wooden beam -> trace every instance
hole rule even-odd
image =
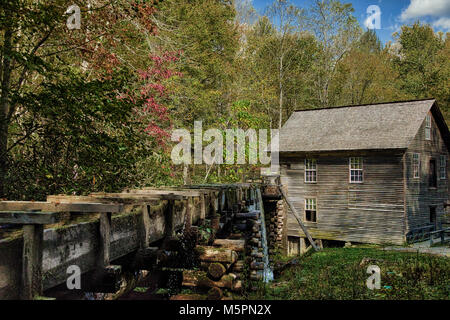
[[[162,195],[154,194],[144,194],[122,193],[93,193],[90,195],[94,198],[118,202],[122,203],[126,203],[133,202],[131,203],[141,202],[145,202],[157,200],[181,200],[186,198],[185,196],[177,195],[171,193]]]
[[[0,223],[17,224],[38,224],[42,225],[47,224],[51,224],[55,223],[59,221],[59,214],[54,212],[44,212],[22,211],[0,211]]]
[[[206,194],[205,196],[204,194],[200,196],[200,202],[201,206],[200,211],[200,219],[203,220],[206,218]]]
[[[61,203],[56,201],[52,202],[28,201],[0,201],[0,211],[34,211],[65,212],[80,212],[93,213],[110,212],[117,213],[123,211],[123,204],[107,204],[101,203],[83,202]]]
[[[196,196],[200,196],[205,193],[200,191],[194,190],[172,190],[168,189],[166,190],[147,188],[143,188],[145,189],[137,189],[127,190],[126,194],[127,193],[132,194],[138,194],[159,195],[166,195],[171,194],[189,197]]]
[[[102,213],[100,216],[100,251],[98,261],[98,266],[105,268],[110,265],[110,248],[111,226],[111,213]]]
[[[90,196],[81,196],[61,195],[48,195],[46,199],[48,203],[49,202],[67,203],[82,202],[90,202],[88,203],[95,202],[99,202],[99,200],[94,198]]]
[[[142,225],[141,244],[141,248],[149,248],[149,244],[151,225],[152,222],[150,216],[150,211],[151,209],[150,204],[144,204],[142,207]]]
[[[192,225],[193,207],[193,199],[194,198],[190,197],[186,199],[184,203],[186,209],[185,222],[185,226],[186,230],[188,230],[190,229]]]
[[[164,213],[165,215],[165,220],[164,218],[165,223],[165,227],[164,234],[166,238],[174,237],[175,233],[174,219],[175,213],[175,209],[174,200],[169,200],[167,208],[166,208]]]
[[[21,300],[31,300],[37,296],[42,296],[43,291],[42,276],[43,237],[43,224],[31,225],[23,225],[23,241],[22,264],[22,272],[21,295]]]

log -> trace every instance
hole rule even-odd
[[[245,240],[240,240],[222,239],[217,239],[213,242],[213,246],[225,248],[236,251],[237,252],[243,252],[245,248]]]
[[[43,240],[43,234],[44,230],[43,225],[24,225],[23,228],[24,233],[23,238],[22,265],[22,274],[21,299],[26,300],[30,300],[37,296],[42,296],[43,290],[42,280]]]
[[[263,253],[256,250],[252,250],[251,255],[251,256],[259,258],[262,258],[263,257]]]
[[[207,299],[210,300],[221,300],[223,296],[223,293],[221,289],[217,287],[212,287],[208,292]]]
[[[233,263],[237,261],[238,256],[236,252],[232,250],[228,249],[220,248],[209,246],[197,246],[196,249],[199,255],[199,261],[214,262]]]
[[[244,268],[244,262],[243,260],[239,260],[234,264],[232,266],[232,271],[235,272],[242,272]]]
[[[243,287],[242,281],[240,280],[236,281],[233,285],[233,286],[232,290],[235,291],[242,291]]]
[[[261,280],[263,279],[263,275],[262,271],[259,271],[253,270],[250,275],[250,279],[253,280]]]
[[[228,238],[231,239],[240,239],[244,236],[240,233],[233,233],[231,234],[230,234]]]
[[[247,224],[243,223],[237,223],[239,224],[235,224],[234,226],[237,230],[242,231],[246,231],[247,229]]]
[[[262,262],[252,261],[250,265],[250,269],[255,270],[263,270],[264,268],[264,263]]]
[[[208,271],[208,275],[209,275],[211,279],[219,279],[224,275],[226,271],[226,267],[222,264],[218,262],[214,262],[214,263],[209,264]]]
[[[202,271],[186,270],[183,273],[183,278],[182,285],[189,287],[205,287],[209,288],[213,287],[226,288],[231,289],[234,281],[234,277],[229,275],[224,275],[220,280],[216,281],[209,279],[206,272]]]
[[[251,212],[246,213],[244,212],[236,213],[235,217],[238,219],[258,219],[260,214],[259,211],[253,211]]]

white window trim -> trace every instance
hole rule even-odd
[[[309,197],[304,199],[304,221],[308,223],[317,223],[319,219],[318,218],[317,197]],[[316,221],[308,221],[306,218],[307,204],[307,200],[310,200],[308,199],[313,199],[315,202],[315,211]]]
[[[447,178],[447,156],[445,155],[440,155],[439,160],[439,180],[446,180]],[[442,174],[441,169],[444,168],[444,177],[442,177],[441,172]],[[442,162],[444,162],[444,166],[442,166]],[[441,160],[445,159],[444,160],[444,161]]]
[[[425,121],[425,140],[430,141],[432,140],[432,131],[431,133],[432,124],[431,115],[429,114],[427,114]]]
[[[421,167],[421,160],[420,153],[413,153],[412,158],[412,163],[413,179],[420,179]],[[415,165],[414,160],[414,156],[417,155],[418,157],[418,163],[417,174],[418,174],[416,177],[414,167]]]
[[[362,157],[349,157],[349,162],[348,167],[349,165],[349,169],[348,173],[349,177],[348,179],[349,183],[354,184],[360,184],[364,183],[364,158]],[[352,170],[359,171],[363,172],[362,173],[362,181],[351,181],[351,172]],[[351,166],[351,159],[354,158],[360,158],[361,160],[361,169],[352,169]]]
[[[313,184],[317,183],[318,178],[317,173],[317,160],[312,158],[306,158],[304,162],[304,182],[309,184]],[[308,160],[315,160],[315,169],[307,169],[306,165]],[[307,172],[315,172],[315,181],[307,181]]]

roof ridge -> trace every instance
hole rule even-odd
[[[412,102],[436,100],[435,98],[426,98],[422,99],[417,99],[398,101],[384,102],[376,103],[372,103],[356,105],[346,105],[342,106],[324,107],[320,108],[304,109],[300,109],[294,110],[294,112],[313,111],[322,110],[337,109],[346,108],[359,107],[376,105],[391,104],[396,104]]]

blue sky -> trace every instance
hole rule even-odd
[[[450,0],[341,0],[341,2],[352,3],[355,10],[354,15],[364,28],[364,23],[368,16],[367,9],[370,5],[378,5],[381,11],[381,28],[376,31],[382,42],[385,43],[392,40],[392,33],[399,30],[401,25],[406,24],[410,24],[417,20],[428,23],[437,31],[450,32]],[[265,7],[270,4],[273,0],[253,0],[253,6],[262,14]],[[292,3],[299,7],[308,8],[312,1],[308,0],[291,0]]]

